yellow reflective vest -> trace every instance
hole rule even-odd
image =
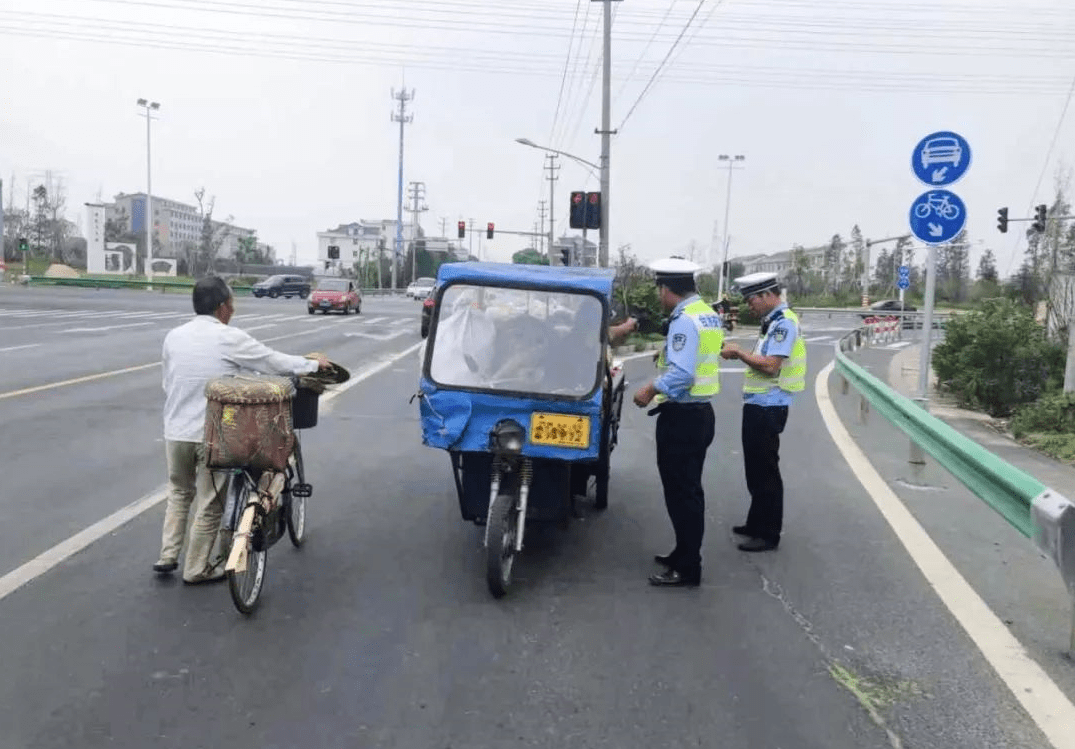
[[[806,382],[806,348],[802,337],[799,318],[791,309],[784,309],[780,315],[796,324],[796,339],[792,348],[791,356],[785,359],[777,375],[766,375],[748,366],[744,380],[744,392],[749,394],[769,392],[775,386],[787,392],[794,393],[804,391]],[[768,333],[760,335],[754,350],[755,354],[760,354]],[[770,329],[779,319],[779,315],[770,321]]]
[[[698,347],[692,386],[689,391],[690,397],[699,399],[710,397],[720,392],[719,370],[724,334],[723,328],[704,325],[700,317],[705,316],[717,316],[712,307],[700,299],[684,307],[680,314],[686,316],[694,325],[698,333]],[[659,355],[657,365],[660,377],[669,368],[666,358],[667,342]],[[655,398],[657,403],[667,401],[667,396],[659,392]]]

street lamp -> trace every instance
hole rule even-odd
[[[148,284],[148,289],[152,291],[152,276],[153,272],[152,265],[153,259],[152,234],[151,177],[151,145],[150,126],[152,119],[151,111],[158,111],[161,105],[157,102],[150,102],[144,98],[137,99],[137,105],[143,108],[147,127],[147,184],[145,208],[146,262],[146,273]]]
[[[719,154],[718,160],[727,164],[728,178],[726,192],[726,201],[724,221],[724,241],[723,256],[718,285],[718,299],[722,299],[725,286],[725,270],[728,258],[729,242],[730,237],[728,230],[732,177],[732,173],[735,168],[735,164],[745,161],[745,156],[739,154],[732,156],[725,154]]]
[[[553,148],[539,145],[526,138],[515,138],[517,143],[547,152],[552,155],[550,158],[560,155],[567,157],[585,166],[590,170],[591,176],[595,176],[593,170],[600,170],[599,166],[578,156]],[[554,188],[555,176],[550,176],[549,217],[549,230],[548,234],[549,248],[548,252],[549,264],[553,266],[554,240]],[[607,236],[603,221],[600,232],[602,237]],[[555,175],[554,167],[549,171]]]

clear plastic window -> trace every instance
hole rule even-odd
[[[428,373],[435,382],[448,386],[574,397],[583,397],[595,390],[601,370],[603,310],[599,298],[586,294],[502,288],[461,284],[446,287],[441,303]]]

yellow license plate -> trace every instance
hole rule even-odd
[[[530,426],[530,440],[533,444],[585,449],[590,446],[590,418],[586,416],[557,414],[541,412],[536,412],[531,415]]]

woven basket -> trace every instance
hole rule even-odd
[[[283,471],[295,444],[291,406],[296,391],[290,379],[278,377],[230,377],[211,380],[206,386],[207,408],[204,434],[206,462],[210,468],[242,468]]]

